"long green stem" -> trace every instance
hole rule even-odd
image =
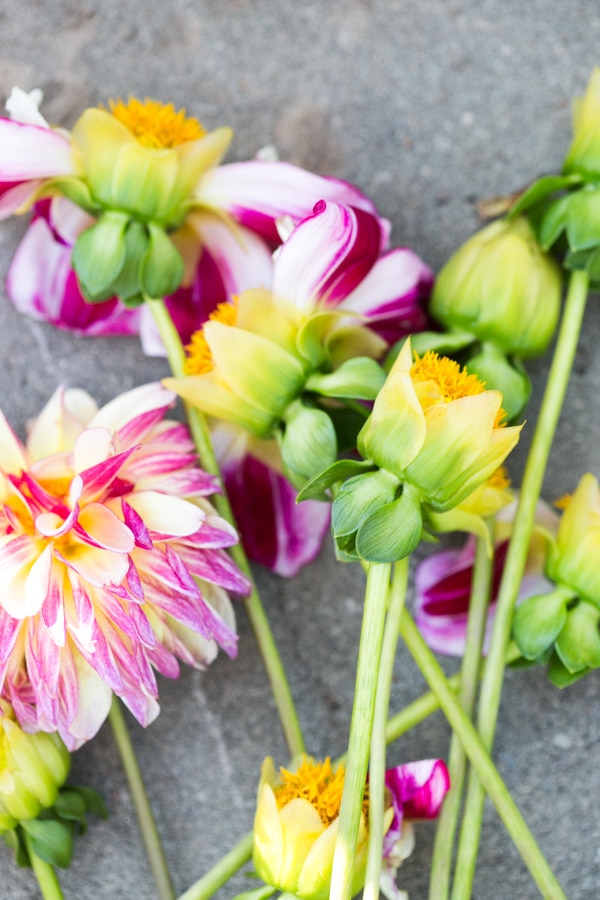
[[[63,900],[64,896],[55,870],[53,866],[40,858],[35,852],[32,846],[31,840],[24,828],[20,830],[26,845],[30,861],[40,889],[40,892],[44,900]]]
[[[426,644],[413,620],[405,609],[401,618],[400,634],[430,687],[437,695],[442,709],[451,726],[458,736],[470,761],[502,820],[508,832],[545,900],[566,900],[566,897],[490,757],[474,726],[451,689],[437,660]]]
[[[371,739],[369,771],[369,843],[366,876],[363,900],[376,900],[379,896],[379,884],[381,868],[383,843],[385,774],[386,754],[386,730],[393,669],[398,640],[400,619],[404,606],[408,581],[409,565],[409,557],[395,564],[388,611],[385,622],[376,695],[373,728]]]
[[[375,704],[375,699],[391,567],[388,563],[378,563],[369,565],[357,666],[356,680],[348,749],[348,756],[333,863],[330,900],[350,900],[352,893],[352,877],[362,804],[365,788]]]
[[[237,544],[230,551],[236,563],[252,582],[252,592],[243,602],[262,657],[288,748],[291,757],[301,755],[305,749],[303,736],[288,680],[263,606],[254,582],[246,555],[241,544]],[[184,373],[185,354],[177,331],[163,301],[159,300],[148,300],[151,310],[167,351],[167,356],[174,376],[181,377]],[[191,433],[203,468],[211,474],[220,475],[219,467],[215,457],[205,416],[197,409],[186,404],[186,411]],[[214,501],[218,510],[225,519],[235,526],[235,521],[227,495],[215,495]]]
[[[175,896],[160,839],[137,759],[124,718],[119,700],[114,696],[109,716],[115,742],[120,755],[138,820],[140,830],[157,888],[160,900],[174,900]]]
[[[248,860],[252,854],[253,842],[253,832],[250,832],[241,839],[204,877],[199,880],[180,896],[178,900],[207,900],[235,874]]]
[[[465,648],[460,675],[459,700],[467,715],[472,716],[478,686],[482,647],[485,633],[493,569],[493,557],[489,555],[488,542],[482,537],[478,537],[471,591]],[[430,900],[446,900],[449,894],[453,844],[459,815],[466,771],[466,755],[458,737],[453,733],[451,741],[448,764],[451,788],[444,801],[437,825],[433,852],[429,894]],[[490,531],[489,540],[493,543],[493,519],[487,523]]]
[[[499,592],[487,666],[481,689],[478,718],[478,730],[484,746],[490,752],[493,744],[505,669],[504,654],[510,634],[513,612],[524,570],[534,522],[536,506],[578,344],[590,280],[584,271],[572,272],[559,335],[540,412],[523,476],[520,498]],[[456,873],[452,896],[453,900],[466,900],[471,896],[479,843],[485,796],[476,776],[473,772],[469,779],[457,859]]]

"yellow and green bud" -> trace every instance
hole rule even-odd
[[[558,318],[562,285],[560,268],[553,258],[543,252],[526,217],[520,216],[494,222],[470,238],[451,258],[442,269],[435,283],[430,308],[431,315],[450,330],[469,334],[478,340],[492,343],[504,353],[526,358],[542,354],[553,336]]]
[[[10,831],[21,822],[35,819],[43,809],[53,806],[58,796],[59,789],[65,781],[70,768],[70,754],[58,735],[39,732],[30,734],[23,731],[17,722],[11,706],[7,701],[0,700],[0,832]]]
[[[582,174],[585,178],[594,180],[600,177],[600,67],[595,67],[590,78],[585,94],[575,100],[573,115],[573,139],[564,163],[563,170],[566,174]]]

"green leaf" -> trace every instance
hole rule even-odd
[[[569,203],[566,230],[570,249],[574,251],[588,250],[597,247],[600,243],[600,189],[581,189],[571,197]]]
[[[550,593],[529,598],[516,609],[513,620],[513,636],[522,654],[529,659],[536,659],[554,642],[564,627],[567,617],[567,604],[569,597],[561,587]]]
[[[507,214],[507,218],[511,219],[530,209],[546,198],[550,194],[576,186],[582,183],[582,178],[578,175],[573,175],[555,176],[551,175],[542,177],[533,183],[521,196]]]
[[[105,212],[97,223],[80,234],[73,249],[72,263],[86,298],[91,302],[101,302],[113,294],[113,284],[122,270],[125,260],[125,233],[128,221],[127,214],[114,211]]]
[[[303,486],[298,495],[297,502],[316,497],[323,497],[326,490],[336,483],[341,482],[367,471],[374,471],[375,467],[368,461],[363,461],[342,459],[335,462],[322,472],[315,476]]]
[[[20,828],[18,827],[2,834],[4,841],[9,848],[13,850],[16,864],[21,868],[26,868],[31,867],[31,863]]]
[[[395,562],[409,556],[420,542],[422,529],[422,518],[419,497],[406,486],[402,494],[397,500],[380,507],[364,519],[358,530],[356,538],[356,550],[360,557],[370,562]]]
[[[86,810],[86,803],[83,797],[76,790],[66,789],[61,790],[53,807],[53,809],[61,819],[73,820],[77,821],[85,818]]]
[[[334,372],[327,374],[316,373],[307,378],[306,389],[325,396],[363,400],[374,400],[385,381],[386,376],[384,371],[376,361],[367,357],[356,357],[341,364]]]
[[[51,819],[33,819],[19,823],[29,836],[32,848],[36,855],[49,864],[63,868],[68,867],[72,858],[73,842],[73,828],[63,822]]]
[[[559,688],[564,688],[574,683],[587,674],[591,670],[581,670],[575,673],[571,673],[564,665],[556,653],[552,657],[548,669],[548,675],[552,683]]]
[[[138,297],[143,302],[140,286],[140,270],[142,262],[149,246],[149,237],[145,226],[139,222],[131,221],[128,226],[125,236],[125,259],[123,267],[113,286],[114,294],[129,306],[138,304]]]
[[[487,389],[495,389],[501,391],[503,398],[502,407],[506,412],[507,420],[511,421],[520,415],[528,402],[531,392],[531,382],[524,368],[518,363],[512,364],[502,351],[490,343],[483,343],[481,352],[467,361],[466,366],[469,373],[476,374],[485,384]]]
[[[567,223],[569,205],[573,195],[566,195],[555,200],[547,204],[545,209],[540,211],[540,215],[531,217],[531,223],[536,233],[537,238],[543,250],[547,252],[554,244],[565,228]]]
[[[182,256],[164,230],[159,226],[153,223],[149,223],[149,244],[148,249],[140,264],[139,275],[141,289],[146,296],[152,299],[161,299],[175,292],[181,285],[184,273],[184,264]]]

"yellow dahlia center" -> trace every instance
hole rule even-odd
[[[425,408],[435,403],[444,402],[448,403],[463,398],[480,394],[486,390],[485,383],[476,376],[450,358],[438,355],[435,351],[428,350],[423,356],[417,356],[410,372],[414,384],[430,384],[433,390],[419,395],[420,403]],[[506,415],[503,409],[499,409],[494,426],[499,427]]]
[[[553,506],[558,510],[565,511],[569,506],[572,500],[572,494],[566,493],[559,497],[553,502]]]
[[[143,102],[131,96],[126,103],[120,99],[109,101],[110,110],[113,116],[126,126],[129,130],[143,146],[155,149],[176,147],[181,144],[201,138],[206,132],[197,119],[186,116],[185,109],[176,110],[173,104],[165,104],[146,98]]]
[[[275,794],[278,807],[282,808],[294,799],[298,798],[307,800],[316,810],[325,826],[330,825],[339,815],[344,782],[345,770],[343,766],[334,771],[329,757],[322,762],[315,762],[305,757],[296,772],[291,772],[281,767],[280,772],[282,780],[281,786],[275,790]]]
[[[187,358],[185,364],[185,375],[198,375],[205,374],[213,369],[212,355],[203,330],[201,329],[192,334],[190,343],[186,346]],[[216,321],[228,326],[234,326],[237,320],[237,299],[235,296],[232,302],[221,302],[209,316],[209,321]]]
[[[500,466],[487,480],[487,486],[499,490],[503,490],[508,489],[511,485],[511,481],[508,475],[507,469],[503,466]]]

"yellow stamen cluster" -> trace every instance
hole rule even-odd
[[[508,471],[504,466],[500,466],[487,480],[487,486],[499,490],[503,490],[508,489],[511,485],[511,481],[508,475]]]
[[[184,143],[199,139],[206,133],[199,121],[191,117],[186,117],[185,109],[175,110],[174,104],[165,104],[146,98],[144,102],[132,97],[126,103],[120,99],[109,101],[110,113],[125,125],[143,146],[155,149],[164,148],[172,148]]]
[[[455,361],[429,350],[422,356],[416,355],[416,359],[410,371],[413,382],[423,384],[430,383],[435,387],[432,396],[420,395],[420,401],[424,408],[441,400],[448,403],[463,398],[480,394],[486,390],[485,383],[462,367]],[[499,409],[494,426],[499,427],[506,415],[503,409]]]
[[[562,511],[566,510],[569,506],[572,500],[572,494],[566,493],[553,501],[553,506],[557,509]]]
[[[339,815],[344,782],[345,770],[342,765],[334,772],[329,756],[322,762],[315,762],[305,757],[296,772],[291,772],[281,767],[280,772],[282,784],[275,792],[278,807],[282,808],[294,799],[299,798],[307,800],[316,810],[325,826],[331,824]]]
[[[186,347],[187,357],[184,370],[186,375],[201,375],[211,371],[213,367],[212,355],[202,328],[192,334],[190,343]],[[235,325],[237,318],[237,298],[233,297],[232,302],[221,302],[209,316],[209,321],[216,321],[229,326]]]

